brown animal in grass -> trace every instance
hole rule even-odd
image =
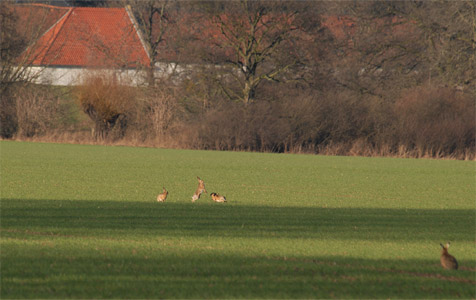
[[[168,192],[163,186],[163,192],[158,195],[157,197],[157,201],[160,202],[165,202],[166,199],[168,194]]]
[[[448,249],[450,245],[450,243],[448,242],[445,247],[444,245],[440,243],[440,245],[442,248],[440,260],[442,267],[446,269],[456,270],[458,269],[458,265],[457,260],[453,256],[448,253]]]
[[[206,189],[205,188],[204,181],[202,180],[197,176],[198,181],[199,183],[197,189],[192,197],[192,202],[194,202],[199,199],[201,194],[203,193],[207,193]]]
[[[212,193],[210,194],[211,196],[213,201],[218,202],[227,202],[225,196],[222,196],[216,193]]]

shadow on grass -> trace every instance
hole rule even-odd
[[[361,259],[339,256],[326,256],[314,257],[299,255],[292,257],[257,254],[235,254],[215,249],[188,249],[175,253],[168,248],[158,249],[160,243],[142,247],[128,241],[108,244],[103,239],[110,236],[120,242],[124,236],[140,236],[146,242],[152,237],[161,236],[288,238],[324,238],[408,241],[422,239],[440,240],[443,235],[459,241],[474,241],[474,212],[469,210],[429,210],[273,207],[202,203],[162,203],[36,200],[2,199],[0,215],[3,244],[2,254],[1,298],[235,298],[474,298],[474,269],[463,268],[455,272],[443,270],[437,260],[421,260],[397,258],[390,260]],[[72,239],[48,239],[48,235],[68,236]],[[462,260],[459,265],[472,266],[475,262]],[[81,236],[101,238],[83,240]],[[39,234],[41,239],[29,239]]]
[[[474,281],[463,278],[462,273],[443,270],[429,261],[411,260],[399,263],[398,269],[394,267],[397,261],[376,261],[335,257],[320,257],[318,260],[306,257],[289,258],[281,257],[247,257],[228,255],[217,256],[203,255],[176,256],[172,254],[150,258],[139,254],[119,257],[77,256],[68,253],[61,255],[40,257],[19,256],[11,258],[3,265],[1,291],[2,299],[13,298],[139,298],[312,298],[465,298],[474,297]]]
[[[182,235],[193,236],[255,237],[315,238],[332,237],[337,236],[341,239],[390,240],[436,240],[447,239],[463,241],[474,241],[475,230],[473,226],[475,219],[474,210],[453,209],[455,210],[352,208],[316,208],[248,206],[208,203],[193,204],[189,203],[150,203],[140,202],[31,200],[3,199],[1,203],[1,225],[3,229],[30,229],[73,232],[96,229],[101,230],[108,230],[110,234],[158,234],[166,236]]]

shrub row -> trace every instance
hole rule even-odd
[[[378,97],[359,97],[345,92],[320,94],[316,96],[310,94],[272,99],[258,100],[246,106],[240,103],[221,101],[193,106],[179,90],[161,88],[144,90],[137,89],[133,94],[129,89],[127,95],[131,103],[123,113],[127,122],[121,123],[121,133],[102,136],[103,140],[98,140],[98,136],[93,130],[91,135],[84,131],[97,127],[98,120],[90,120],[80,111],[81,105],[74,95],[69,102],[58,96],[58,90],[42,87],[22,89],[13,95],[15,106],[13,119],[16,123],[16,138],[24,138],[72,140],[78,142],[77,136],[81,136],[80,142],[90,143],[94,142],[195,149],[282,152],[297,152],[345,155],[424,157],[445,157],[461,159],[475,159],[475,138],[476,126],[474,100],[470,95],[450,88],[425,85],[401,92],[400,97],[394,101],[385,100]],[[111,93],[116,99],[118,93]],[[93,89],[98,89],[96,81]],[[85,90],[81,89],[81,94],[85,95]]]
[[[425,86],[403,92],[401,98],[394,102],[384,101],[376,97],[356,98],[344,93],[333,95],[329,94],[318,97],[307,97],[299,99],[287,99],[278,103],[258,102],[247,107],[231,104],[207,112],[195,123],[198,148],[224,150],[242,150],[284,152],[305,152],[344,155],[391,155],[411,157],[451,157],[463,159],[475,159],[475,137],[476,127],[474,101],[470,96],[450,89]]]

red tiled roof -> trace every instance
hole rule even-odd
[[[90,67],[133,67],[150,64],[150,60],[125,8],[57,7],[39,4],[22,6],[24,10],[28,7],[42,9],[43,13],[47,12],[48,18],[44,18],[49,29],[29,51],[33,52],[33,65],[85,66]],[[229,56],[233,54],[229,48],[223,50],[215,47],[213,42],[224,38],[217,24],[212,21],[193,14],[180,15],[181,22],[170,27],[165,35],[165,41],[159,45],[159,51],[157,59],[164,61],[186,61],[194,59],[192,53],[197,49],[206,47],[213,52],[215,56]],[[348,40],[357,30],[357,21],[348,16],[322,15],[322,24],[339,40]],[[405,25],[400,25],[393,29],[395,33],[407,31]],[[186,46],[180,40],[184,34],[188,36]],[[396,18],[391,22],[395,24],[400,20]],[[222,19],[227,20],[226,14]],[[188,22],[182,22],[188,18]]]
[[[27,5],[12,5],[7,8],[18,18],[17,23],[22,26],[17,26],[17,33],[27,40],[40,37],[42,35],[62,17],[68,12],[69,8],[67,7],[59,7],[41,4],[31,4]]]
[[[104,8],[74,7],[68,9],[66,13],[39,39],[34,48],[29,49],[33,52],[33,65],[81,66],[88,67],[135,67],[149,64],[149,58],[128,14],[125,8]]]

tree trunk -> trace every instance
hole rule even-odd
[[[147,78],[148,86],[151,87],[155,87],[155,82],[154,65],[154,59],[151,59],[150,65],[147,68]]]
[[[101,119],[97,119],[96,121],[95,119],[95,125],[94,136],[95,140],[105,140],[108,134],[107,122],[106,121]]]
[[[254,101],[256,86],[253,86],[249,81],[245,81],[245,86],[243,90],[243,99],[245,106],[246,106],[252,102]]]

